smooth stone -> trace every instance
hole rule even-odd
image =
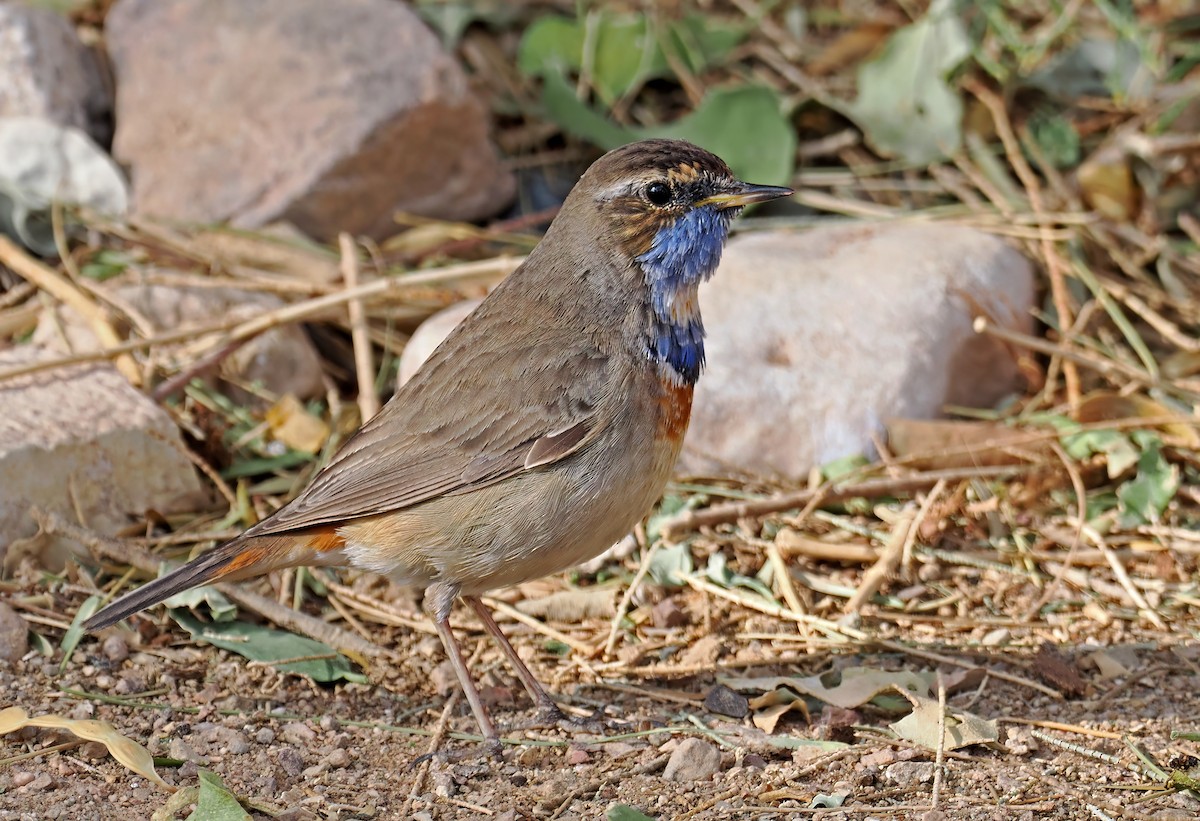
[[[130,167],[137,213],[176,220],[253,227],[287,221],[312,237],[331,240],[339,231],[382,237],[396,232],[396,212],[453,220],[476,220],[495,214],[510,202],[516,186],[490,141],[488,112],[471,90],[465,73],[411,8],[393,0],[119,0],[106,17],[106,37],[117,80],[115,156]]]
[[[64,516],[69,521],[85,521],[89,530],[114,535],[151,510],[163,514],[193,510],[206,503],[207,493],[188,457],[178,429],[166,412],[137,390],[108,363],[93,363],[46,369],[0,381],[0,495],[0,557],[9,562],[13,551],[35,555],[42,567],[58,569],[78,546],[58,535],[30,540],[38,528],[28,511],[35,506]],[[28,344],[0,353],[0,369],[58,359],[60,355]]]
[[[690,737],[683,740],[671,754],[663,774],[664,779],[668,781],[696,781],[709,778],[721,769],[721,753],[713,744],[700,738]]]
[[[22,2],[0,2],[0,117],[29,116],[43,118],[61,126],[72,127],[86,132],[94,139],[104,142],[109,138],[107,120],[112,107],[112,99],[103,81],[97,56],[81,42],[69,20],[53,10]]]
[[[977,230],[950,225],[852,224],[816,228],[805,232],[757,232],[732,238],[714,279],[699,292],[707,335],[707,369],[697,387],[691,422],[677,471],[692,474],[739,473],[801,480],[812,467],[858,453],[874,455],[872,436],[882,436],[888,418],[937,418],[947,404],[988,408],[1021,386],[1014,354],[1002,343],[974,332],[972,321],[978,309],[997,325],[1030,332],[1035,282],[1031,263],[1003,240]]]

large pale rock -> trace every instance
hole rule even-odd
[[[183,448],[179,432],[167,414],[132,386],[108,363],[98,363],[45,370],[0,381],[0,556],[4,556],[15,541],[32,535],[37,530],[28,510],[36,505],[103,533],[115,533],[150,510],[166,513],[192,509],[203,502],[206,494]],[[22,346],[0,353],[0,370],[57,356],[34,346]],[[41,545],[42,554],[61,557],[62,544]]]
[[[510,200],[515,186],[489,142],[487,112],[469,90],[466,77],[435,36],[404,3],[385,0],[119,0],[106,19],[106,36],[117,79],[115,155],[131,168],[135,208],[142,213],[199,222],[229,221],[248,228],[283,219],[315,237],[328,238],[340,230],[379,236],[391,231],[396,210],[442,218],[472,220],[493,214]]]
[[[283,306],[282,300],[272,295],[231,288],[209,288],[140,283],[126,283],[107,289],[117,304],[128,306],[150,322],[155,332],[182,330],[190,326],[202,326],[226,319],[233,321],[247,320]],[[277,395],[291,394],[303,399],[322,395],[324,391],[320,355],[299,325],[284,325],[255,336],[220,363],[219,375],[247,383],[259,383],[268,391]],[[33,337],[35,343],[60,352],[84,352],[102,348],[89,327],[73,309],[57,303],[43,310]]]
[[[58,124],[87,131],[95,138],[105,140],[107,128],[104,123],[111,106],[111,99],[102,81],[95,57],[80,41],[67,19],[50,10],[19,2],[0,2],[0,117],[17,116],[43,117]]]
[[[707,369],[697,388],[690,427],[678,468],[683,473],[745,473],[800,478],[812,467],[849,454],[873,453],[872,435],[882,435],[884,421],[892,417],[935,418],[946,404],[988,407],[1019,386],[1019,375],[1011,353],[1002,345],[971,330],[976,309],[1001,325],[1029,332],[1034,296],[1033,272],[1026,258],[992,235],[955,226],[854,225],[818,228],[804,233],[754,233],[732,239],[714,280],[700,289],[707,338]],[[447,308],[420,326],[401,357],[402,382],[476,304],[472,301]]]
[[[1000,343],[972,331],[972,318],[979,309],[1000,325],[1029,330],[1035,285],[1029,261],[993,235],[955,226],[866,224],[824,227],[802,233],[753,233],[732,239],[714,280],[700,291],[707,336],[708,369],[698,384],[691,423],[678,469],[682,472],[745,472],[800,478],[813,466],[847,455],[873,451],[871,434],[882,434],[884,421],[890,417],[929,418],[940,415],[945,404],[988,407],[1019,386],[1019,374],[1011,353]]]

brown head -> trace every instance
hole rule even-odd
[[[665,364],[682,383],[694,383],[703,365],[703,333],[697,299],[697,286],[716,270],[731,222],[744,206],[790,195],[789,188],[751,184],[738,180],[723,160],[706,150],[685,141],[654,139],[634,143],[609,151],[589,168],[571,193],[546,240],[560,232],[569,234],[552,243],[560,254],[563,247],[586,248],[592,259],[609,259],[642,292],[647,310],[640,312],[644,327],[639,331],[652,358]]]

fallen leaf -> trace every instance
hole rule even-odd
[[[528,615],[552,621],[577,623],[589,618],[600,618],[611,617],[615,611],[615,590],[610,587],[595,587],[591,588],[559,591],[543,597],[521,600],[515,605],[518,610]]]
[[[754,710],[752,721],[756,727],[768,733],[773,733],[779,721],[788,713],[794,711],[801,713],[807,723],[811,723],[811,717],[806,704],[802,698],[785,688],[780,688],[766,696],[751,700],[750,705]],[[768,696],[770,700],[764,701]]]
[[[0,711],[0,736],[27,727],[39,727],[65,730],[82,739],[99,742],[105,745],[111,755],[122,765],[168,791],[177,789],[162,780],[154,769],[153,758],[147,749],[121,734],[108,722],[97,720],[79,720],[53,715],[31,717],[20,707],[11,707]]]
[[[1114,420],[1159,418],[1181,415],[1161,403],[1143,395],[1138,394],[1124,395],[1113,392],[1101,391],[1089,394],[1082,399],[1075,417],[1080,424],[1088,424]],[[1200,447],[1200,431],[1193,424],[1179,423],[1168,423],[1157,426],[1164,432],[1176,437],[1190,447]]]
[[[945,77],[971,54],[971,42],[951,0],[935,0],[924,17],[892,34],[880,56],[861,65],[858,74],[858,96],[853,103],[838,107],[862,129],[866,141],[882,156],[897,157],[918,164],[933,162],[958,150],[961,145],[963,106],[957,91],[949,85]]]
[[[330,431],[328,425],[320,418],[308,412],[302,403],[294,395],[288,394],[279,399],[266,413],[265,417],[273,437],[291,449],[311,454],[319,452],[328,438]]]
[[[218,776],[206,770],[201,770],[199,774],[199,787],[196,809],[187,817],[186,821],[248,821],[252,818],[243,808],[235,795],[226,787]]]
[[[193,637],[252,660],[271,664],[283,672],[306,676],[318,682],[331,682],[342,680],[357,683],[367,683],[367,676],[353,670],[350,660],[326,645],[313,639],[261,625],[243,622],[204,623],[182,609],[169,610],[172,618],[191,633]]]
[[[939,720],[941,709],[938,700],[897,688],[913,705],[913,712],[889,726],[897,735],[931,750],[937,750]],[[965,711],[958,712],[947,710],[945,716],[944,750],[955,750],[972,745],[997,743],[999,737],[997,721],[986,720]]]
[[[811,696],[832,705],[849,709],[857,708],[870,701],[880,694],[895,689],[928,692],[934,679],[932,674],[907,671],[884,671],[867,668],[848,668],[841,671],[831,671],[821,675],[801,678],[781,676],[757,677],[720,677],[720,682],[735,690],[752,690],[773,691],[779,688],[787,688],[798,693]]]

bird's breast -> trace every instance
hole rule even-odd
[[[661,393],[658,400],[657,434],[660,439],[664,439],[678,446],[682,441],[688,427],[693,398],[694,388],[692,384],[678,378],[675,373],[659,376]]]

